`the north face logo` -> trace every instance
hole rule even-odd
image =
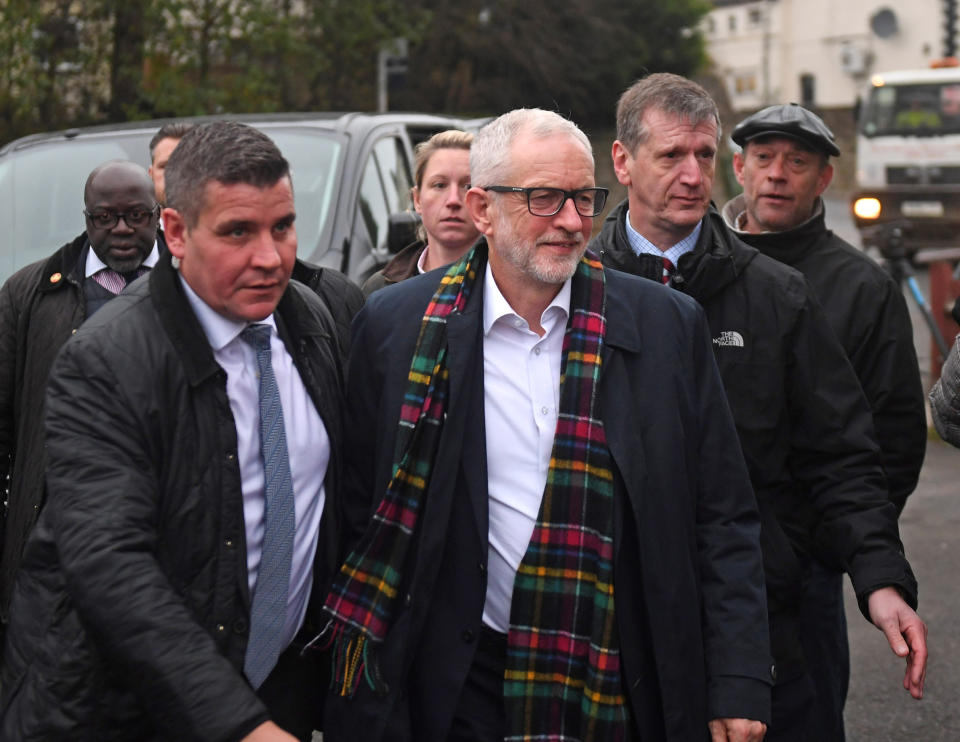
[[[735,331],[725,331],[720,334],[720,336],[712,340],[715,345],[721,346],[744,347],[744,340],[742,335]]]

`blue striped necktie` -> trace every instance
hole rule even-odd
[[[259,371],[260,432],[261,455],[264,469],[265,523],[258,577],[253,589],[249,636],[244,665],[245,674],[253,687],[258,688],[273,669],[282,650],[281,639],[285,622],[295,527],[294,498],[281,401],[272,368],[270,343],[271,329],[269,325],[253,324],[244,329],[239,336],[255,350]]]

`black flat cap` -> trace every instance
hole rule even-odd
[[[731,135],[732,140],[742,147],[749,141],[762,136],[785,136],[799,140],[814,150],[828,155],[839,156],[840,152],[836,144],[834,134],[819,116],[795,103],[768,107],[750,116],[735,127]]]

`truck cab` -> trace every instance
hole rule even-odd
[[[943,60],[937,68],[891,72],[874,75],[857,106],[857,152],[856,189],[852,205],[856,223],[861,232],[865,246],[883,247],[878,242],[889,228],[895,227],[904,249],[909,255],[924,249],[935,249],[960,246],[960,69],[954,60]]]

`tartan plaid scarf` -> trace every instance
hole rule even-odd
[[[408,386],[403,399],[395,446],[392,478],[373,518],[355,549],[348,555],[325,601],[324,609],[331,617],[323,647],[332,647],[333,662],[332,685],[342,696],[353,696],[362,676],[374,690],[383,690],[372,646],[383,642],[393,617],[400,582],[425,497],[441,433],[449,381],[446,359],[446,318],[453,310],[462,311],[479,274],[485,269],[487,250],[474,248],[448,269],[424,314],[408,377]]]
[[[602,423],[596,410],[605,328],[604,274],[599,262],[585,254],[572,281],[570,317],[563,343],[559,414],[544,494],[530,544],[519,567],[513,589],[504,688],[508,741],[533,740],[548,742],[625,740],[628,723],[628,707],[622,692],[619,645],[614,606],[613,563],[613,530],[614,496],[612,463]]]
[[[508,740],[574,741],[620,741],[626,737],[628,709],[622,690],[613,591],[613,473],[602,422],[595,416],[605,328],[604,274],[600,262],[585,254],[572,281],[570,318],[564,335],[558,421],[543,500],[531,541],[517,574],[513,595],[504,687]],[[398,430],[392,480],[362,540],[345,561],[323,608],[331,617],[326,644],[333,647],[333,683],[342,695],[352,696],[363,677],[373,689],[382,688],[371,646],[383,641],[392,619],[400,582],[422,507],[440,436],[448,386],[446,362],[446,318],[454,309],[461,311],[486,263],[486,249],[478,246],[447,271],[425,313],[411,365]]]

